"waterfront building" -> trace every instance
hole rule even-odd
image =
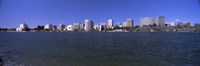
[[[123,22],[123,27],[127,27],[127,22]]]
[[[99,28],[100,30],[99,25],[94,25],[94,29],[97,30],[99,30]]]
[[[176,23],[174,22],[170,22],[170,26],[175,27],[176,25]]]
[[[18,28],[16,28],[16,31],[26,31],[27,28],[28,30],[28,24],[24,23],[19,25],[21,26]]]
[[[196,31],[200,32],[200,24],[194,24],[194,27]]]
[[[100,25],[99,27],[99,31],[103,31],[104,29],[103,25]]]
[[[178,22],[177,25],[179,27],[183,27],[183,23],[182,22]]]
[[[165,17],[163,16],[158,16],[156,19],[156,25],[162,27],[166,26],[165,25]]]
[[[182,25],[183,23],[183,27],[187,28],[191,27],[191,26],[190,22],[183,22]]]
[[[58,30],[63,31],[65,27],[65,25],[63,24],[59,24],[58,29]]]
[[[107,30],[108,26],[106,23],[102,22],[100,26],[101,26],[100,31]]]
[[[80,29],[81,31],[84,30],[85,24],[83,23],[84,24],[80,24]]]
[[[52,31],[56,31],[57,30],[57,26],[55,24],[52,29],[54,30]]]
[[[133,19],[129,18],[128,20],[127,18],[127,27],[133,27]]]
[[[108,28],[110,28],[114,27],[114,23],[112,19],[109,19],[108,22]]]
[[[154,24],[154,19],[150,17],[145,17],[147,18],[141,18],[140,21],[140,27],[142,27],[152,25]]]
[[[73,29],[73,25],[67,25],[66,29],[64,30],[71,31],[75,31]]]
[[[73,23],[73,30],[76,31],[81,31],[81,23]]]
[[[22,31],[24,30],[20,28],[16,28],[16,31]]]
[[[36,27],[36,31],[43,31],[44,30],[44,26],[39,25]]]
[[[22,24],[20,24],[20,28],[22,28],[23,29],[28,28],[28,24],[24,23]]]
[[[46,29],[44,30],[52,30],[53,28],[52,24],[46,24],[44,28]]]
[[[88,31],[93,31],[94,24],[92,20],[86,19],[85,22],[85,29],[83,30]]]
[[[105,25],[100,25],[99,27],[99,31],[107,31],[107,26]]]

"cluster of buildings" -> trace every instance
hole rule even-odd
[[[16,31],[27,31],[28,27],[28,24],[24,23],[19,25],[21,26],[18,28],[16,28]]]
[[[93,21],[89,19],[85,19],[85,22],[83,23],[74,23],[70,25],[60,24],[58,26],[50,24],[43,25],[41,26],[39,25],[35,28],[30,29],[26,23],[20,24],[19,28],[16,28],[16,31],[20,31],[18,32],[25,31],[32,31],[36,32],[37,31],[41,31],[60,32],[86,32],[94,31],[109,32],[133,32],[131,31],[140,32],[158,31],[166,32],[177,31],[186,31],[188,32],[195,31],[195,28],[200,28],[200,24],[195,24],[195,25],[193,28],[190,23],[191,22],[174,22],[166,23],[165,18],[165,16],[158,16],[155,18],[149,17],[141,18],[140,21],[140,25],[136,26],[134,26],[134,20],[131,18],[127,19],[125,22],[121,23],[116,23],[116,26],[113,19],[109,19],[107,22],[103,22],[99,25],[95,25]]]

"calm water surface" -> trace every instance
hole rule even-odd
[[[42,33],[10,33],[2,32],[0,35],[0,56],[2,56],[5,66],[21,66],[19,65],[26,66],[200,66],[200,33],[50,33],[46,32]]]

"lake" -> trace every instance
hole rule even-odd
[[[105,33],[97,32],[91,33],[81,32],[74,33],[76,32],[18,32],[0,32],[0,57],[1,55],[5,66],[200,66],[200,33],[193,33],[175,32],[169,33],[155,32],[151,33],[151,32],[119,33]]]

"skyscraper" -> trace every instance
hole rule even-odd
[[[127,27],[133,27],[133,19],[129,18],[131,19],[127,19]]]
[[[145,17],[147,18],[141,18],[140,21],[140,27],[148,26],[149,25],[153,25],[154,21],[154,19],[150,17]]]
[[[92,20],[86,19],[85,22],[85,31],[88,31],[86,32],[91,31],[92,31],[94,26],[94,24]]]
[[[109,19],[108,22],[108,28],[110,28],[114,26],[114,23],[112,19]]]
[[[165,17],[163,16],[159,16],[156,18],[156,22],[157,26],[159,26],[164,27],[165,25]]]

